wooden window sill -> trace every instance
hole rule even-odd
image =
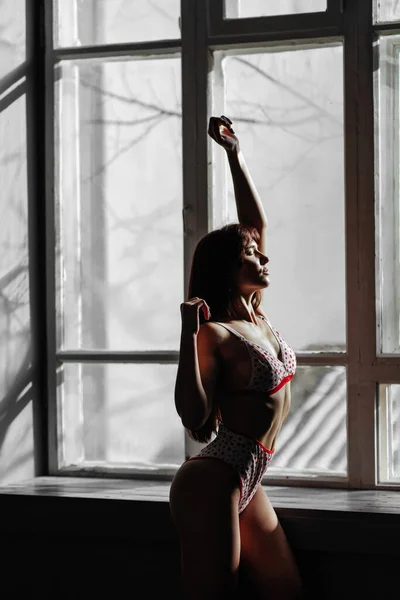
[[[163,542],[178,541],[170,515],[168,502],[170,482],[166,481],[63,477],[39,477],[32,480],[0,487],[1,512],[9,517],[1,520],[0,529],[2,533],[19,533],[39,535],[49,534],[117,538]],[[335,552],[357,552],[373,554],[400,555],[400,493],[393,491],[378,491],[340,490],[298,487],[263,486],[267,493],[293,546],[299,550]]]

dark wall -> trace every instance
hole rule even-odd
[[[168,504],[164,502],[143,502],[53,497],[49,498],[2,495],[0,501],[2,519],[0,524],[1,572],[0,592],[4,598],[88,599],[102,598],[117,599],[134,598],[145,599],[180,598],[180,563],[179,546],[169,514]],[[307,539],[307,532],[317,531],[312,518],[296,521],[293,516],[287,519],[282,515],[281,521],[293,546],[307,589],[307,598],[318,600],[397,598],[399,594],[398,568],[400,551],[392,544],[377,543],[377,537],[372,537],[369,544],[365,543],[363,530],[370,537],[370,528],[360,528],[360,522],[355,526],[348,518],[344,528],[336,527],[342,540],[342,548],[332,536],[332,551],[330,551],[329,527],[324,531],[323,519],[318,523],[323,541],[320,548],[310,548],[316,544],[316,537]],[[256,598],[243,571],[237,598]],[[391,531],[395,532],[399,525],[394,518]]]

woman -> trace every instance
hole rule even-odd
[[[288,413],[290,404],[290,380],[294,375],[296,363],[293,351],[269,322],[260,305],[262,290],[269,286],[268,258],[266,254],[267,220],[259,197],[249,174],[230,120],[223,116],[210,118],[208,134],[226,150],[233,180],[239,223],[227,225],[206,235],[197,245],[193,258],[189,287],[189,299],[181,305],[182,327],[179,362],[175,390],[175,405],[183,424],[194,440],[210,443],[180,467],[172,482],[170,490],[170,511],[180,539],[183,588],[187,598],[208,600],[232,597],[237,586],[239,565],[246,573],[259,597],[271,600],[293,600],[301,597],[301,584],[298,569],[283,530],[260,482],[273,454],[278,433]],[[210,442],[212,431],[218,435]]]

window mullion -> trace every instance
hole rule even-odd
[[[381,383],[400,383],[400,358],[397,354],[397,356],[382,356],[377,358],[375,363],[372,368],[366,367],[365,371],[372,371],[372,376],[375,381]]]
[[[376,328],[375,310],[374,201],[373,96],[372,71],[372,0],[348,3],[345,16],[345,114],[346,198],[346,262],[348,366],[348,415],[347,422],[349,487],[373,487],[375,483],[375,408],[376,386],[372,369],[365,368],[374,363]]]
[[[47,403],[48,425],[48,467],[50,475],[57,472],[58,462],[57,454],[58,450],[57,395],[57,384],[56,335],[56,278],[55,263],[56,259],[55,250],[56,246],[55,231],[55,194],[54,171],[55,149],[54,120],[54,89],[55,81],[53,43],[53,2],[43,2],[44,29],[45,35],[45,119],[43,123],[45,144],[46,170],[46,187],[45,194],[46,212],[45,216],[46,226],[46,299],[47,321],[46,325],[47,349]]]
[[[130,56],[137,56],[141,57],[148,56],[163,56],[174,55],[180,52],[181,43],[180,40],[159,40],[159,41],[136,43],[129,43],[107,44],[88,46],[83,46],[60,48],[54,49],[54,55],[57,60],[99,59],[104,58],[109,59]]]
[[[192,256],[197,242],[209,230],[211,219],[208,200],[211,181],[209,183],[207,126],[208,120],[208,99],[209,55],[207,43],[207,17],[203,0],[181,0],[182,65],[182,133],[183,155],[183,202],[184,232],[184,283],[183,298],[185,298],[188,288]],[[185,454],[191,453],[190,446],[194,443],[185,432]]]
[[[141,351],[101,351],[79,350],[77,351],[60,351],[56,353],[57,360],[60,364],[70,362],[77,363],[82,363],[86,362],[99,364],[104,363],[140,363],[147,364],[151,363],[156,364],[177,364],[178,360],[178,351],[169,350],[165,351],[161,350]]]

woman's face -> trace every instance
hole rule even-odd
[[[239,291],[246,292],[251,292],[268,287],[270,282],[267,264],[269,262],[269,258],[258,250],[257,244],[253,239],[245,245],[242,256],[242,263],[238,271],[236,283]]]

